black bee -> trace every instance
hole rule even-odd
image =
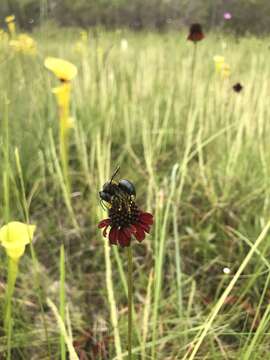
[[[133,200],[136,196],[136,192],[135,187],[129,180],[123,179],[119,180],[119,182],[114,181],[115,176],[116,176],[119,171],[120,167],[117,167],[110,180],[104,184],[102,189],[99,193],[100,198],[102,203],[104,205],[103,201],[112,205],[113,202],[116,201],[120,202],[129,201]]]

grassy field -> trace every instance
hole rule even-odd
[[[269,320],[270,243],[269,228],[270,193],[269,90],[269,39],[241,38],[212,34],[199,43],[194,58],[194,45],[186,40],[186,34],[171,33],[165,34],[91,31],[85,43],[78,44],[79,31],[44,28],[42,32],[31,34],[37,42],[37,56],[15,52],[3,41],[0,53],[0,114],[1,128],[0,197],[1,223],[11,220],[28,221],[37,225],[32,252],[29,247],[21,259],[13,302],[13,324],[11,359],[40,360],[60,358],[59,327],[49,299],[59,308],[59,292],[63,295],[63,283],[65,278],[66,329],[80,359],[127,359],[127,259],[125,249],[110,246],[96,225],[107,215],[100,205],[98,192],[116,167],[120,164],[120,177],[129,179],[136,185],[137,201],[141,208],[153,213],[155,222],[150,235],[141,243],[132,242],[134,258],[134,318],[133,359],[207,359],[211,360],[228,359],[256,360],[269,357]],[[58,119],[57,104],[51,91],[58,81],[44,68],[45,56],[56,56],[70,61],[78,67],[78,75],[72,82],[72,102],[71,111],[76,125],[70,131],[69,161],[70,195],[65,184],[59,158]],[[223,80],[215,70],[213,59],[214,55],[223,55],[231,68],[231,76]],[[7,262],[4,248],[1,255],[0,297],[4,304],[7,270]],[[5,358],[7,339],[3,330],[0,339],[0,359]],[[243,91],[237,94],[231,88],[237,81],[243,85]],[[60,262],[60,248],[63,243],[65,250],[65,267],[63,256]],[[44,319],[47,327],[48,339],[44,330]]]

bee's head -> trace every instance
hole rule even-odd
[[[99,192],[100,199],[105,201],[109,203],[111,203],[112,197],[112,195],[110,193],[106,192],[104,190]]]
[[[113,195],[115,191],[115,187],[118,185],[114,182],[110,181],[111,182],[106,182],[103,186],[102,191],[111,195]]]

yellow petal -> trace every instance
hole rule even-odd
[[[16,261],[24,254],[25,250],[25,245],[20,245],[22,246],[19,246],[11,248],[5,248],[8,256],[15,261]]]
[[[28,225],[20,222],[14,221],[13,221],[4,226],[0,229],[0,241],[2,245],[6,248],[15,248],[20,246],[24,246],[32,241],[34,233],[36,226],[34,225]]]
[[[225,58],[224,57],[219,55],[215,55],[213,58],[214,62],[217,63],[224,63],[225,62]]]
[[[67,120],[66,125],[66,127],[70,129],[75,127],[75,119],[73,117],[69,117]]]
[[[221,74],[224,79],[225,79],[229,77],[230,77],[231,71],[231,69],[229,65],[225,63],[225,65],[224,63],[222,69]]]
[[[225,62],[225,58],[223,56],[217,55],[213,57],[213,59],[215,63],[215,67],[217,72],[221,72],[223,66]]]
[[[34,233],[36,226],[34,225],[29,225],[19,222],[13,221],[4,226],[0,230],[0,240],[1,244],[6,250],[8,256],[15,260],[16,260],[24,254],[25,249],[25,245],[32,241]]]
[[[46,68],[53,72],[57,78],[61,80],[68,81],[72,80],[77,74],[77,67],[71,63],[65,60],[57,58],[51,57],[47,57],[45,60],[44,64]]]
[[[5,22],[8,23],[15,21],[15,15],[12,15],[5,17]]]
[[[59,86],[52,89],[52,91],[55,95],[56,96],[59,107],[66,109],[68,109],[70,98],[70,89],[71,91],[70,83],[63,83],[63,84]]]

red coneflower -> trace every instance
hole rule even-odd
[[[187,38],[189,40],[194,42],[195,43],[202,40],[205,37],[203,31],[202,32],[202,27],[199,23],[195,23],[190,26],[189,34]]]
[[[140,242],[144,240],[146,233],[149,233],[150,227],[153,223],[153,218],[152,214],[145,212],[141,211],[137,206],[133,200],[130,200],[128,204],[125,202],[120,203],[118,202],[112,202],[111,207],[109,210],[109,218],[102,220],[98,225],[99,228],[104,228],[103,232],[103,236],[107,238],[107,231],[109,226],[110,228],[108,237],[109,239],[110,245],[116,245],[118,244],[123,247],[129,246],[131,241],[132,235]]]
[[[128,360],[132,360],[132,308],[133,288],[132,255],[131,238],[134,236],[140,243],[144,240],[146,233],[149,233],[151,225],[153,224],[153,216],[149,213],[141,211],[135,203],[136,193],[136,189],[132,182],[126,179],[122,179],[117,182],[114,179],[120,169],[117,167],[110,180],[105,183],[99,193],[101,203],[108,208],[108,218],[101,221],[98,225],[99,228],[103,229],[103,236],[107,238],[108,228],[110,227],[108,236],[110,245],[119,245],[126,248],[128,264],[127,278],[128,290],[128,332],[127,336]]]

